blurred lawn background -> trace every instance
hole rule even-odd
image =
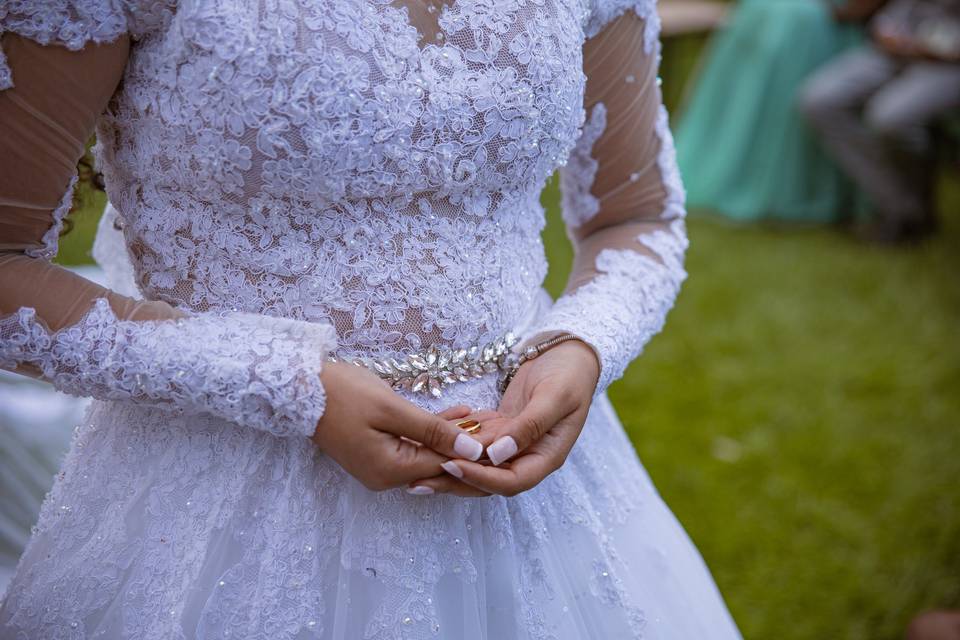
[[[885,249],[860,245],[835,229],[730,225],[704,212],[691,212],[687,282],[666,327],[609,393],[653,480],[704,554],[746,639],[809,640],[895,640],[915,612],[930,607],[960,607],[960,180],[956,167],[945,167],[939,197],[944,227],[937,237],[916,248]],[[86,263],[104,195],[85,193],[71,233],[64,238],[59,260],[66,264]],[[663,72],[666,101],[675,110],[700,48],[701,40],[685,38],[666,43]],[[542,196],[550,214],[545,239],[552,262],[547,287],[556,295],[562,289],[572,254],[559,218],[555,183]]]

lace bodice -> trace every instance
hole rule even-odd
[[[656,80],[658,23],[652,0],[454,0],[448,5],[357,0],[154,2],[92,0],[20,1],[0,7],[0,28],[43,45],[57,44],[78,52],[63,65],[82,65],[91,41],[107,46],[126,33],[133,38],[116,78],[102,79],[101,108],[95,108],[97,161],[116,209],[141,292],[152,305],[131,310],[120,296],[69,280],[84,293],[65,306],[50,300],[62,277],[48,264],[73,183],[46,207],[51,219],[41,239],[16,229],[0,263],[6,319],[0,322],[2,365],[38,371],[68,391],[207,411],[280,434],[311,431],[323,409],[318,359],[294,357],[305,334],[316,351],[385,356],[435,344],[460,348],[491,339],[514,327],[535,299],[546,272],[539,195],[549,176],[560,169],[566,221],[579,252],[569,290],[528,335],[570,330],[595,347],[602,362],[601,392],[658,330],[683,278],[682,194]],[[50,104],[51,88],[18,70],[12,46],[26,54],[43,48],[5,38],[9,64],[0,58],[0,108],[52,133],[76,125],[69,140],[83,140],[82,123],[49,124],[63,109]],[[147,393],[131,379],[159,371],[161,376],[190,375],[195,391],[185,398],[169,380]],[[3,186],[8,216],[24,215],[12,177]],[[214,381],[214,372],[224,358],[244,363],[241,373]],[[260,339],[238,344],[239,329],[253,317]],[[3,149],[7,163],[42,149]],[[182,358],[169,354],[169,342],[190,344]],[[41,273],[50,287],[44,290],[18,283],[34,281]],[[111,370],[89,350],[112,352]]]
[[[100,122],[98,151],[114,204],[121,213],[145,295],[197,310],[234,306],[244,310],[336,324],[341,350],[412,350],[436,342],[465,347],[515,323],[544,277],[537,198],[541,186],[573,145],[579,123],[582,86],[574,7],[548,3],[463,1],[441,10],[441,39],[421,45],[404,9],[383,3],[339,1],[302,4],[289,14],[269,10],[247,24],[222,21],[224,6],[180,7],[164,32],[139,43],[112,109]]]

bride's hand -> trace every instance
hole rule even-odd
[[[484,441],[494,440],[486,449],[491,464],[463,460],[449,461],[442,466],[448,474],[417,481],[412,486],[425,486],[437,493],[451,493],[464,496],[483,496],[493,494],[512,496],[535,486],[551,473],[562,466],[582,430],[599,377],[599,363],[593,350],[580,340],[569,340],[552,348],[521,366],[502,398],[497,417],[483,417],[481,434]]]
[[[326,363],[320,376],[326,393],[326,408],[312,438],[317,445],[369,489],[377,491],[404,486],[417,479],[441,473],[441,463],[452,457],[477,460],[484,449],[480,442],[463,433],[452,421],[465,416],[470,410],[465,407],[453,407],[438,415],[425,411],[398,395],[382,380],[366,369],[347,363]]]

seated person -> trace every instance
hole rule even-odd
[[[868,196],[877,217],[863,230],[869,239],[890,243],[919,237],[934,229],[931,122],[960,105],[960,0],[861,0],[849,3],[836,13],[843,19],[869,18],[870,41],[830,62],[814,74],[801,91],[801,109],[831,155]]]

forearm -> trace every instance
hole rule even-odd
[[[669,229],[637,235],[638,241],[644,243],[643,248],[606,248],[590,256],[593,265],[574,271],[569,288],[538,324],[538,331],[566,331],[579,337],[594,349],[601,363],[601,371],[597,388],[600,392],[622,375],[628,364],[640,354],[648,341],[660,331],[686,277],[682,260],[687,241],[682,221],[678,220]]]
[[[325,356],[336,342],[331,326],[239,313],[189,314],[160,302],[136,301],[114,293],[41,259],[8,255],[0,257],[0,312],[0,367],[42,377],[65,393],[208,413],[278,435],[311,435],[325,407],[325,395],[319,377]]]

